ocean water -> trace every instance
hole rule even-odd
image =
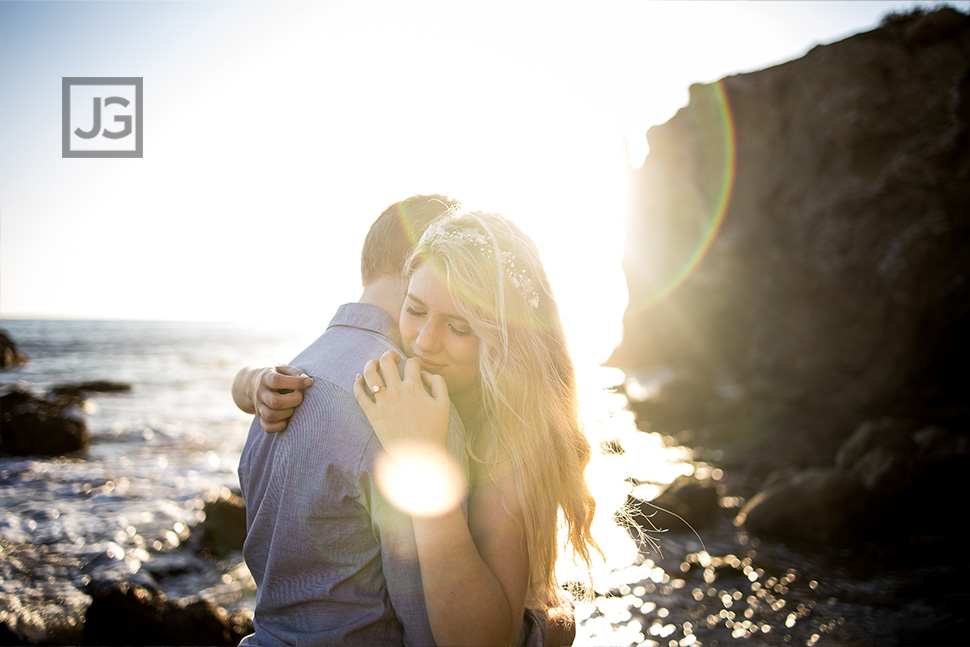
[[[177,550],[201,518],[204,500],[238,487],[236,468],[250,418],[234,408],[229,391],[234,372],[254,357],[291,357],[296,349],[312,340],[295,338],[292,332],[277,332],[239,325],[145,322],[4,320],[2,326],[30,359],[26,365],[0,372],[0,388],[16,385],[42,395],[54,386],[104,379],[132,385],[129,392],[92,394],[83,412],[91,437],[90,449],[85,454],[53,458],[0,457],[0,539],[37,548],[39,554],[27,557],[41,563],[63,558],[78,568],[62,570],[57,574],[81,590],[93,576],[124,577],[152,573],[165,592],[174,597],[200,595],[229,608],[252,608],[252,583],[239,557],[223,562],[195,558],[180,567],[178,577],[161,577],[174,569],[165,564],[188,556]],[[11,596],[44,601],[50,576],[40,574],[13,582],[8,576],[0,591]]]
[[[240,554],[224,560],[202,559],[182,546],[194,525],[201,521],[204,500],[238,487],[236,468],[251,418],[235,409],[229,392],[232,379],[239,367],[254,361],[287,361],[323,331],[273,330],[265,327],[209,323],[10,320],[0,323],[30,359],[25,366],[0,372],[0,389],[16,384],[42,394],[54,386],[93,380],[108,380],[132,385],[130,392],[92,394],[83,411],[92,439],[88,453],[56,458],[0,458],[0,539],[20,545],[36,563],[59,566],[0,582],[0,597],[29,601],[19,608],[22,614],[33,604],[56,612],[63,588],[80,590],[94,577],[151,577],[168,596],[185,599],[200,596],[229,609],[252,609],[255,589]],[[622,396],[603,388],[622,380],[624,375],[597,367],[578,367],[586,428],[595,451],[588,478],[599,503],[595,533],[607,557],[597,565],[594,587],[601,593],[632,586],[655,573],[627,532],[613,521],[612,514],[633,490],[629,477],[641,482],[639,495],[646,498],[678,475],[706,469],[691,462],[688,449],[668,446],[658,435],[639,432]],[[580,606],[577,644],[637,644],[644,638],[638,627],[627,627],[629,614],[605,603]],[[624,454],[599,451],[601,444],[621,443]],[[564,564],[562,577],[581,577]]]

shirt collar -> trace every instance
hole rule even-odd
[[[340,306],[330,323],[328,329],[332,327],[347,327],[370,331],[382,335],[398,348],[402,348],[398,322],[380,307],[364,303],[351,303]]]

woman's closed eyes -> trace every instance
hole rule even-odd
[[[451,332],[460,337],[468,336],[472,332],[470,329],[464,330],[448,322],[447,326]],[[410,316],[419,317],[423,317],[427,315],[427,312],[420,311],[409,305],[410,306],[406,306],[406,311]]]

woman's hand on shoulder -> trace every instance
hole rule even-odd
[[[444,445],[447,432],[450,403],[446,384],[442,377],[422,370],[420,358],[410,358],[404,362],[403,378],[399,374],[398,365],[403,358],[397,352],[388,350],[377,360],[368,361],[354,383],[354,394],[386,451],[393,455],[395,446],[403,444],[424,443],[440,446]]]

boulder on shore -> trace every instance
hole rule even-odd
[[[28,360],[27,356],[20,350],[9,335],[4,330],[0,329],[0,368],[11,368],[26,363]]]
[[[131,384],[111,381],[107,380],[94,380],[78,383],[57,385],[50,390],[50,394],[57,396],[85,397],[89,393],[125,393],[131,391]]]
[[[0,453],[19,456],[56,456],[87,449],[90,439],[85,421],[79,417],[75,408],[36,397],[28,391],[16,388],[0,398]]]
[[[204,600],[185,603],[167,598],[163,593],[154,592],[140,585],[128,582],[119,582],[109,587],[91,592],[92,601],[85,617],[82,641],[83,645],[235,645],[246,635],[252,632],[252,621],[242,612],[230,614],[224,609]]]
[[[759,492],[743,507],[736,519],[736,524],[759,536],[804,543],[827,543],[844,540],[857,534],[857,529],[865,503],[865,488],[858,480],[833,468],[809,468],[797,472]]]
[[[242,551],[247,532],[246,519],[246,508],[243,499],[238,494],[225,490],[206,502],[203,509],[205,518],[202,524],[201,550],[205,553],[210,553],[222,559],[233,552]]]
[[[970,438],[937,426],[920,427],[909,421],[884,418],[863,423],[839,448],[834,466],[804,468],[790,467],[770,476],[763,489],[746,503],[735,519],[735,524],[758,537],[814,544],[840,543],[847,545],[869,540],[884,540],[893,536],[953,536],[956,541],[963,525],[954,522],[953,496],[965,489],[964,475],[970,466]]]

